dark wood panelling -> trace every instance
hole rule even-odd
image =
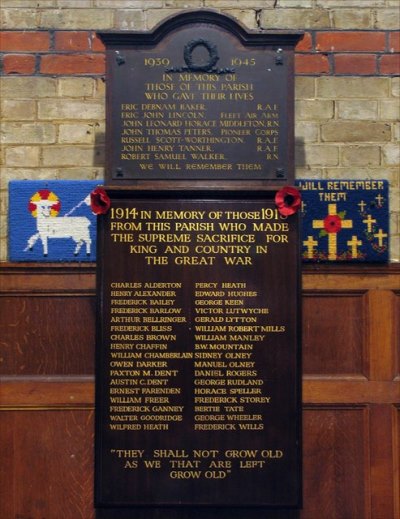
[[[35,293],[61,293],[66,294],[72,291],[83,293],[89,292],[94,293],[95,279],[95,265],[90,263],[81,264],[77,263],[8,263],[0,263],[0,291],[5,294],[8,293],[18,294]]]
[[[356,380],[347,377],[343,379],[335,379],[328,377],[303,376],[303,404],[344,403],[344,404],[359,403],[382,403],[389,404],[399,401],[400,397],[400,389],[398,381],[388,382],[380,382],[376,381],[370,382],[366,379]]]
[[[2,411],[0,418],[0,440],[2,447],[2,469],[0,473],[0,482],[2,495],[2,517],[9,518],[21,517],[38,518],[89,519],[93,517],[92,502],[92,436],[93,432],[92,411],[71,409],[57,410],[45,410],[41,408],[34,411]],[[308,406],[304,413],[304,508],[301,519],[347,519],[372,517],[378,519],[389,519],[393,517],[394,499],[399,499],[393,494],[395,486],[391,484],[391,471],[387,471],[392,462],[392,448],[386,437],[388,416],[385,406],[378,406],[369,410],[367,406]],[[399,409],[392,417],[399,423],[393,423],[393,430],[398,434],[400,423]],[[371,482],[369,475],[369,459],[371,459]]]
[[[90,519],[94,518],[92,493],[93,483],[93,410],[62,410],[56,411],[38,410],[36,411],[2,411],[0,416],[1,482],[1,517],[5,519]]]
[[[371,514],[372,518],[383,519],[386,517],[394,517],[394,504],[393,467],[393,455],[395,451],[391,435],[386,434],[394,427],[393,418],[393,406],[379,404],[370,406],[370,439],[369,443],[370,453],[371,495]]]
[[[369,360],[368,378],[371,380],[394,380],[397,370],[397,361],[400,343],[400,338],[397,333],[399,315],[396,311],[397,302],[395,293],[391,290],[382,290],[374,289],[368,291],[366,298],[368,313],[367,317],[368,331],[368,336],[366,342],[366,349],[368,350]]]
[[[396,376],[399,380],[400,374],[400,292],[397,292],[394,296],[394,320],[395,318],[393,329],[393,336],[394,350],[396,371]]]
[[[305,266],[303,273],[304,303],[304,358],[303,400],[305,404],[303,435],[304,449],[304,508],[300,519],[400,519],[400,351],[400,266]],[[3,356],[0,396],[0,517],[6,519],[94,519],[92,479],[94,467],[92,454],[94,389],[93,367],[95,274],[93,265],[19,265],[1,264],[0,269],[0,344]],[[133,518],[130,513],[113,515],[111,511],[100,519]],[[283,511],[283,515],[266,513],[266,518],[292,519],[293,515]],[[193,519],[199,516],[198,512],[178,518]],[[215,510],[209,517],[215,519],[222,515]],[[165,512],[159,511],[156,519],[165,519]],[[135,519],[144,518],[142,513],[134,514]],[[248,518],[246,511],[236,519]]]
[[[394,503],[394,517],[397,519],[400,517],[400,403],[392,408],[393,420],[394,424],[393,431],[393,473]]]
[[[68,295],[50,296],[26,295],[15,297],[6,296],[1,298],[0,335],[1,374],[10,375],[49,375],[82,374],[93,373],[94,355],[94,329],[95,307],[94,297],[84,296],[73,296]]]
[[[333,290],[337,291],[368,290],[378,289],[383,290],[387,289],[391,290],[400,288],[400,264],[377,265],[367,264],[305,264],[303,267],[303,288],[307,290]]]
[[[365,328],[363,302],[363,292],[349,295],[338,293],[316,294],[307,292],[303,300],[303,372],[307,374],[340,375],[346,374],[359,375],[364,375],[364,370],[363,336]]]
[[[40,407],[53,408],[71,406],[94,406],[94,376],[68,377],[8,377],[1,377],[0,408],[17,408],[22,409]]]
[[[369,486],[367,466],[368,426],[368,411],[366,407],[341,408],[317,407],[306,409],[303,413],[304,428],[303,437],[304,474],[304,508],[302,514],[302,519],[350,519],[370,517],[367,498]]]

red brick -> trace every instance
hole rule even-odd
[[[361,75],[365,74],[369,75],[376,74],[376,55],[372,54],[336,54],[335,57],[335,72],[338,74],[348,74]]]
[[[344,51],[385,51],[385,32],[367,31],[362,31],[358,32],[352,31],[342,31],[340,32],[321,32],[317,34],[316,45],[316,49],[320,51],[329,51],[333,52]]]
[[[393,32],[389,33],[389,51],[392,52],[400,52],[400,32]]]
[[[91,36],[91,49],[95,52],[104,52],[105,50],[105,46],[102,42],[100,38],[94,33],[92,33]]]
[[[305,33],[303,38],[299,42],[296,46],[295,49],[296,52],[300,52],[303,51],[303,52],[312,50],[312,37],[310,33]]]
[[[68,75],[73,74],[104,74],[105,70],[105,60],[103,55],[83,54],[77,54],[75,55],[51,55],[43,56],[41,60],[40,72],[44,74]]]
[[[90,49],[90,33],[86,31],[60,31],[55,33],[55,49],[60,51],[86,51]]]
[[[45,51],[49,49],[50,37],[48,32],[38,32],[30,31],[26,32],[14,31],[12,32],[4,32],[0,33],[0,49],[3,51],[28,51],[32,52],[39,51]]]
[[[396,74],[400,74],[400,54],[399,53],[395,54],[386,55],[382,56],[380,62],[380,73],[390,75]]]
[[[5,74],[33,74],[35,71],[35,55],[11,54],[7,54],[9,55],[4,56],[3,63],[3,69]]]
[[[295,72],[298,74],[328,74],[330,71],[330,65],[328,59],[325,55],[319,54],[295,54]]]

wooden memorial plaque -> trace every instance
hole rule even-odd
[[[298,215],[281,216],[274,202],[276,190],[293,181],[293,50],[300,33],[248,31],[231,18],[212,11],[200,10],[181,12],[147,33],[100,33],[107,49],[106,190],[112,203],[109,211],[98,219],[98,328],[96,378],[96,505],[104,519],[107,509],[157,512],[194,508],[198,515],[211,507],[230,510],[297,509],[301,504],[300,391],[300,348]]]
[[[120,32],[99,33],[107,48],[107,183],[129,185],[133,179],[230,179],[259,179],[285,183],[293,180],[293,49],[301,34],[294,32],[278,32],[248,31],[231,18],[213,12],[200,10],[184,12],[164,22],[153,31],[144,33]]]
[[[272,190],[225,191],[217,192],[120,190],[110,189],[111,210],[101,218],[98,237],[102,258],[99,273],[99,335],[97,357],[96,494],[98,506],[151,506],[298,507],[300,502],[300,386],[299,357],[299,256],[297,215],[282,217],[276,210]]]

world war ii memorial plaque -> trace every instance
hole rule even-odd
[[[107,114],[108,183],[105,188],[112,205],[98,220],[98,313],[96,371],[96,458],[95,485],[96,507],[164,507],[168,509],[186,507],[252,507],[299,508],[301,501],[299,317],[299,270],[298,215],[281,215],[273,200],[277,189],[259,179],[288,183],[293,171],[291,114],[285,109],[293,102],[288,96],[294,35],[279,42],[276,33],[267,45],[267,35],[249,34],[231,19],[209,11],[189,12],[167,21],[150,34],[103,34],[107,45],[109,74]],[[203,179],[223,181],[208,188]]]
[[[251,179],[288,180],[293,173],[293,74],[289,74],[293,64],[293,47],[300,34],[247,32],[229,19],[206,16],[207,12],[186,15],[185,23],[178,17],[164,28],[149,34],[115,33],[101,33],[107,47],[107,85],[108,101],[107,128],[108,160],[107,175],[110,182],[126,183],[133,179]]]

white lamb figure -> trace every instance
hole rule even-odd
[[[88,218],[84,217],[51,217],[51,206],[54,205],[54,201],[48,200],[31,201],[32,204],[36,205],[37,213],[37,232],[28,239],[26,250],[32,250],[33,246],[39,238],[42,242],[44,256],[48,256],[48,238],[72,238],[76,244],[74,255],[77,256],[84,242],[86,245],[86,254],[90,256],[91,248],[91,241],[89,227],[91,224]]]

